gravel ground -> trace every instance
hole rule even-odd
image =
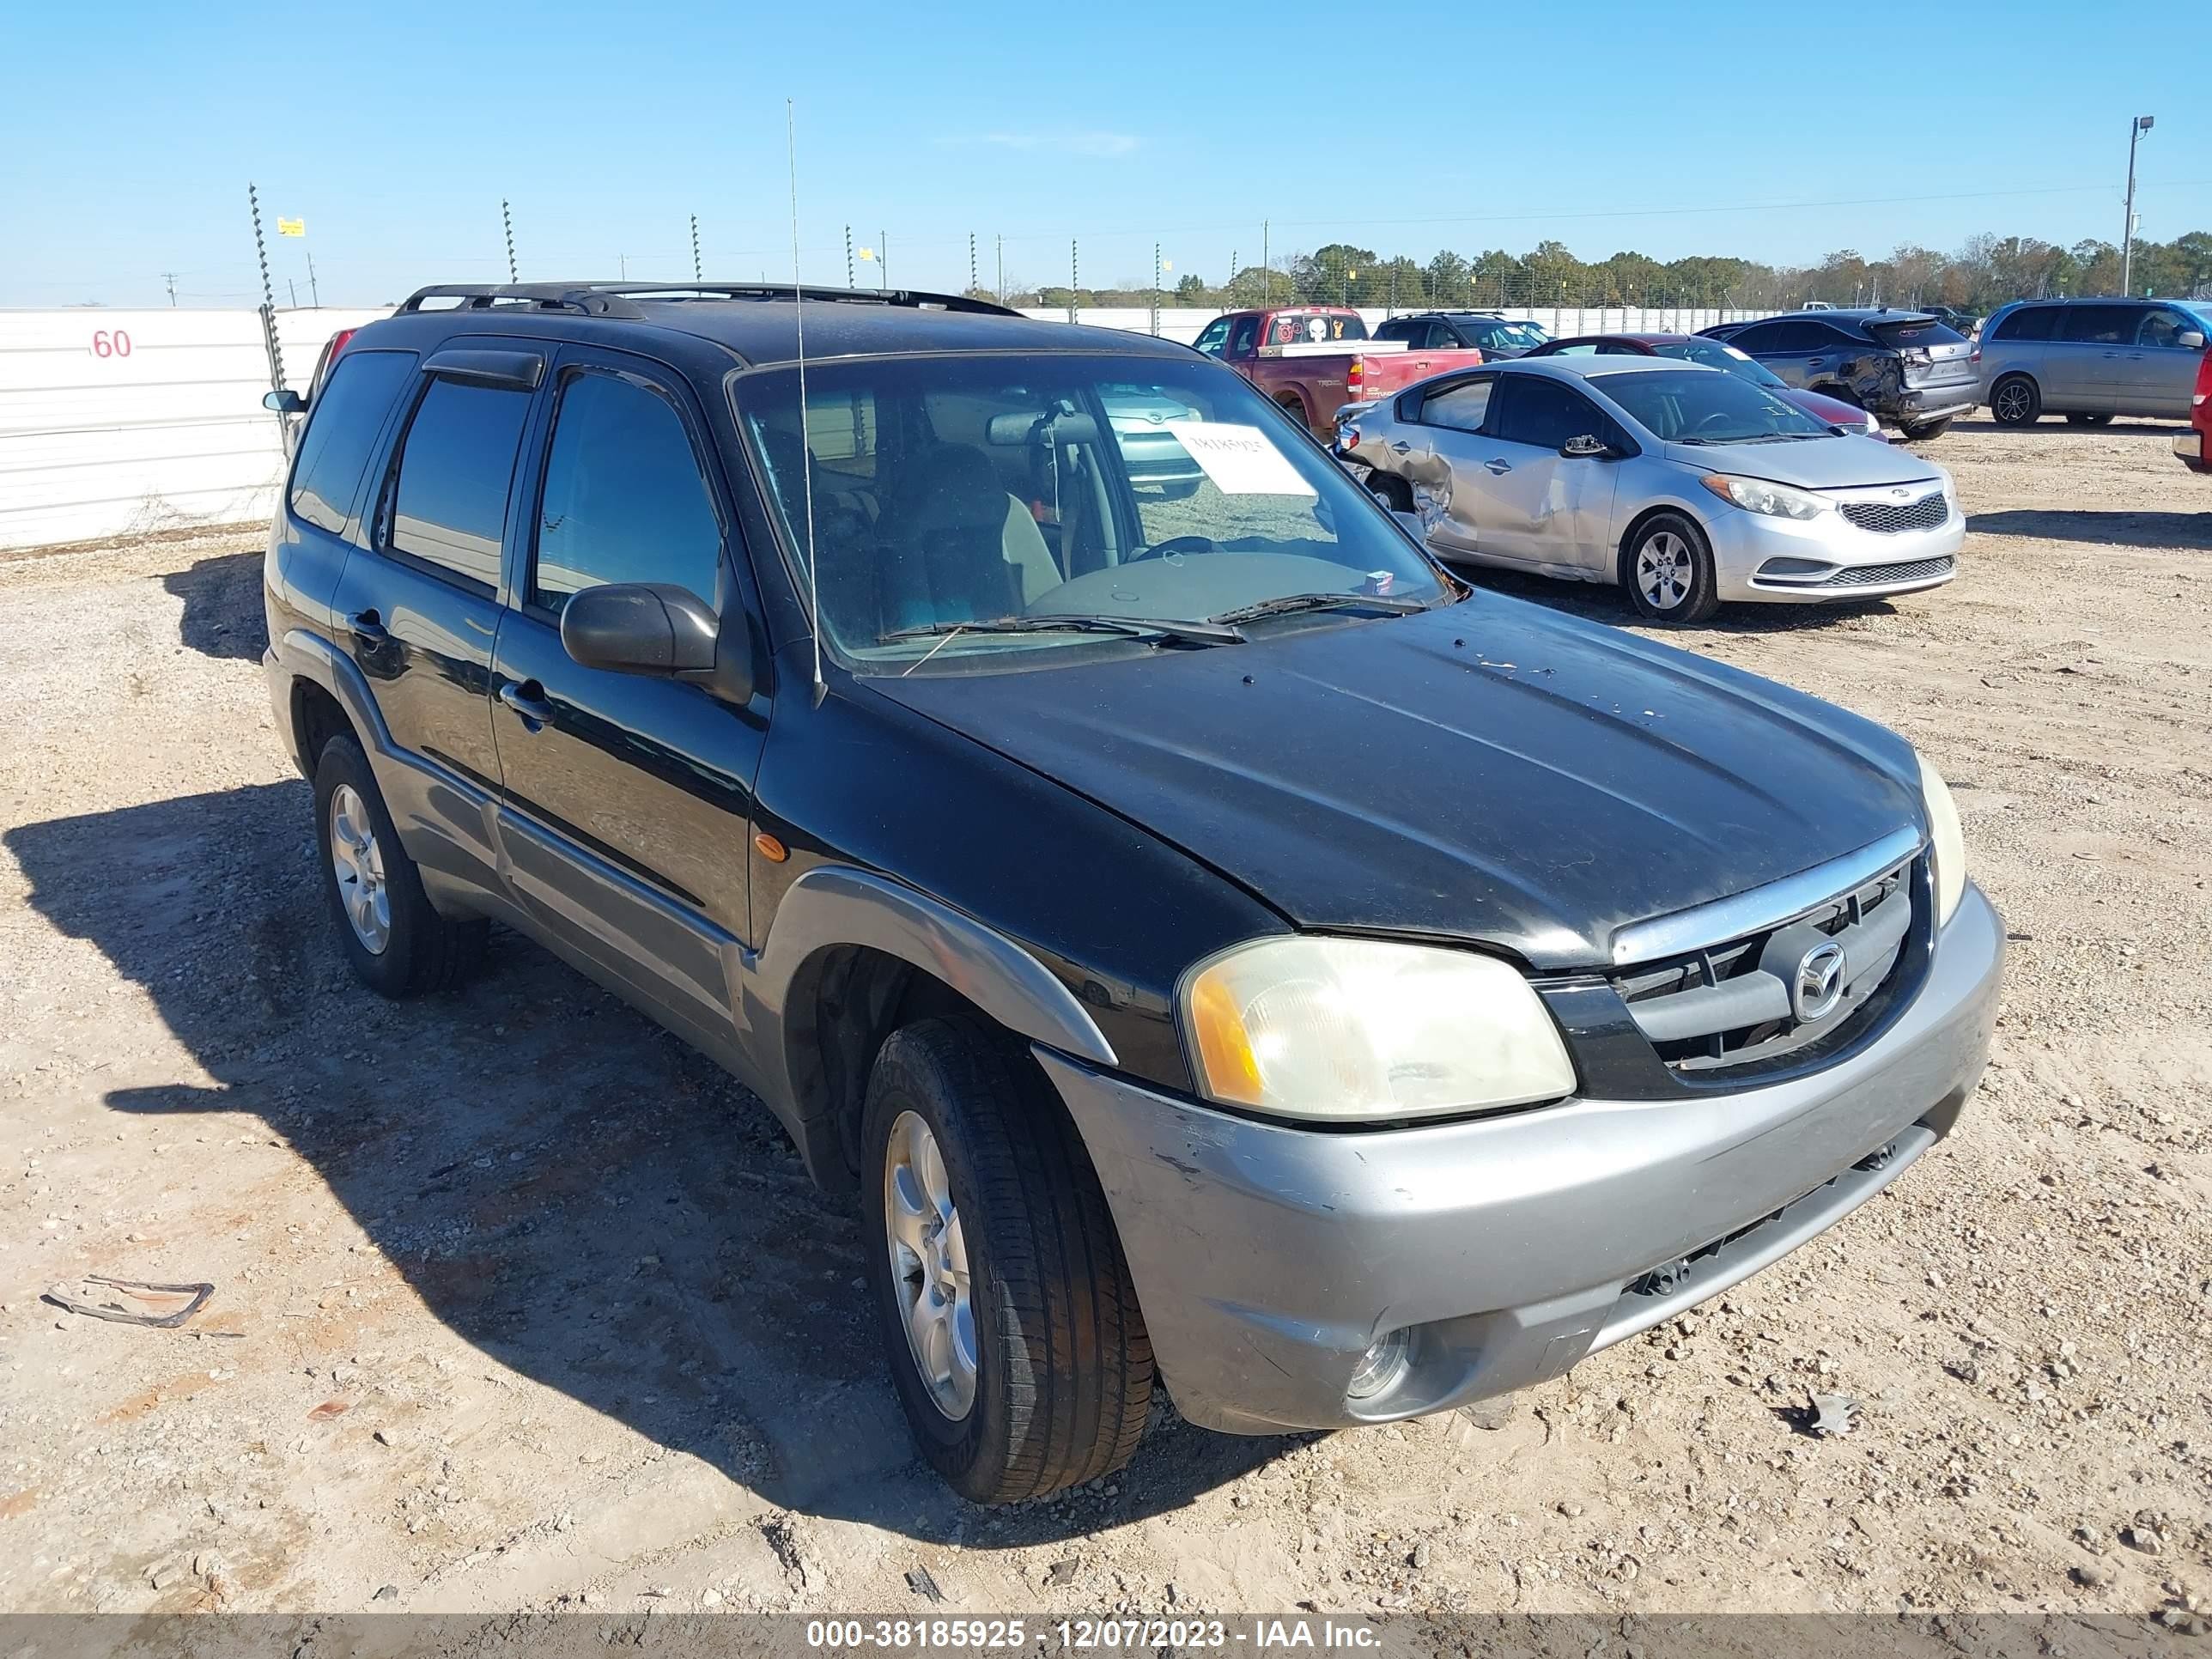
[[[1007,1610],[1848,1611],[2072,1609],[2187,1619],[2212,1587],[2212,489],[2172,461],[2163,426],[2002,433],[1969,422],[1936,443],[1972,515],[1961,578],[1938,593],[1850,612],[1735,611],[1683,642],[1837,700],[1898,727],[1934,757],[1957,788],[1977,872],[2005,914],[2014,942],[1996,1058],[1959,1135],[1844,1225],[1729,1295],[1496,1409],[1335,1437],[1234,1441],[1166,1419],[1123,1476],[1056,1502],[989,1515],[951,1500],[913,1457],[864,1318],[852,1217],[812,1194],[773,1121],[712,1067],[519,938],[496,939],[489,969],[457,1001],[395,1007],[354,989],[330,933],[310,861],[308,793],[276,754],[260,676],[257,535],[179,536],[0,563],[0,1610],[891,1609]],[[89,1321],[40,1300],[47,1285],[87,1272],[216,1285],[206,1310],[175,1332]],[[1848,1437],[1806,1432],[1808,1386],[1864,1402]],[[1515,592],[1620,623],[1609,596],[1509,582]]]

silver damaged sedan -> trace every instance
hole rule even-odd
[[[1710,617],[1723,601],[1859,601],[1936,587],[1952,579],[1966,529],[1950,474],[1906,449],[1838,432],[1753,383],[1712,368],[1662,358],[1601,356],[1520,360],[1431,378],[1386,401],[1351,404],[1339,412],[1336,453],[1389,507],[1414,517],[1437,556],[1625,587],[1638,611],[1654,621],[1691,623]]]

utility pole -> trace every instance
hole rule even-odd
[[[161,274],[166,283],[170,306],[173,308],[177,304],[177,299],[175,282],[176,274],[173,271],[166,271]]]
[[[883,287],[887,289],[890,287],[888,276],[888,245],[887,232],[879,230],[879,238],[877,250],[880,276]]]
[[[1002,307],[1006,304],[1006,294],[1004,273],[1003,245],[1003,234],[996,234],[996,285],[998,301]]]
[[[698,230],[698,221],[696,214],[690,216],[691,250],[693,253],[695,282],[703,282],[703,276]]]
[[[296,281],[288,277],[288,292],[289,308],[297,309],[296,291]]]
[[[2153,116],[2144,115],[2131,118],[2130,150],[2125,201],[2125,219],[2122,247],[2123,273],[2122,289],[2123,296],[2131,293],[2131,265],[2132,243],[2136,221],[2134,207],[2136,150],[2142,134],[2152,129],[2155,123]]]
[[[501,205],[507,258],[511,283],[520,283],[515,256],[509,203],[503,198]]]
[[[1263,220],[1263,305],[1272,305],[1272,270],[1270,253],[1270,222]]]
[[[311,288],[311,305],[319,308],[319,287],[311,249],[306,251],[306,258]]]
[[[854,264],[851,228],[848,223],[844,228],[844,242],[848,290],[855,287]]]

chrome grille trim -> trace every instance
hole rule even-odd
[[[1871,844],[1809,870],[1706,904],[1615,929],[1611,939],[1611,959],[1617,967],[1675,956],[1719,945],[1778,926],[1864,884],[1919,853],[1923,842],[1919,827],[1907,825]]]

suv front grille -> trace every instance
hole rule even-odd
[[[1954,572],[1954,560],[1948,556],[1924,560],[1846,568],[1838,569],[1817,586],[1831,588],[1887,585],[1947,576]]]
[[[1860,528],[1883,534],[1936,528],[1947,522],[1950,510],[1946,497],[1940,489],[1907,503],[1853,501],[1841,503],[1841,510],[1845,518]]]
[[[1913,925],[1914,858],[1908,858],[1879,875],[1778,925],[1665,960],[1618,969],[1608,976],[1634,1022],[1666,1066],[1679,1075],[1713,1073],[1772,1059],[1845,1034],[1896,972]]]

